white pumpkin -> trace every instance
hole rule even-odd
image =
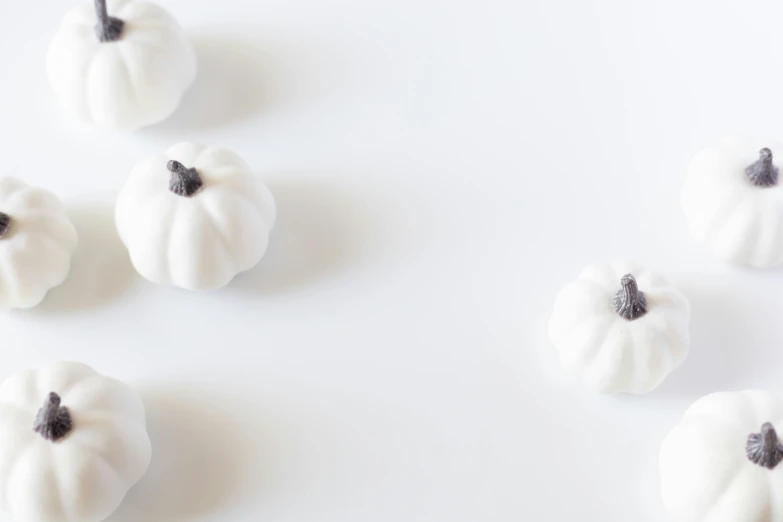
[[[727,262],[761,268],[769,267],[783,263],[783,182],[778,177],[777,155],[783,156],[783,146],[773,140],[740,138],[726,138],[715,147],[700,151],[691,162],[681,198],[682,205],[688,220],[691,233],[696,240],[706,245],[717,256]]]
[[[215,289],[226,285],[234,276],[255,266],[261,259],[267,248],[269,234],[275,221],[276,211],[274,199],[267,188],[239,156],[226,149],[184,142],[174,146],[164,153],[153,156],[135,167],[119,196],[116,207],[116,222],[120,237],[128,249],[133,265],[142,276],[153,282],[195,290]]]
[[[639,394],[646,393],[657,387],[668,374],[682,363],[688,353],[690,309],[687,299],[662,277],[631,262],[618,262],[606,265],[592,265],[583,270],[576,281],[563,288],[557,297],[549,325],[550,338],[559,352],[561,362],[564,367],[579,374],[589,386],[602,393],[625,392]]]
[[[0,309],[29,308],[39,304],[50,289],[63,283],[70,270],[71,259],[77,245],[77,233],[58,198],[46,190],[29,186],[15,178],[0,178]]]
[[[145,410],[137,393],[127,385],[115,379],[103,376],[84,364],[63,362],[37,371],[27,371],[12,376],[0,386],[0,506],[12,514],[17,522],[100,522],[116,510],[129,489],[145,474],[151,459],[151,448],[146,429]]]
[[[783,404],[765,391],[715,392],[698,400],[688,409],[681,423],[670,432],[663,442],[659,458],[663,501],[677,522],[778,522],[783,521],[783,448],[774,427],[783,427]]]
[[[196,55],[184,32],[173,17],[156,4],[131,0],[108,0],[95,0],[95,5],[85,4],[68,13],[49,47],[47,61],[48,78],[55,94],[64,110],[80,121],[108,128],[133,129],[159,122],[170,116],[178,106],[185,91],[195,79],[197,68]]]

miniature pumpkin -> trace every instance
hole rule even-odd
[[[29,308],[39,304],[50,289],[63,283],[70,270],[71,259],[77,245],[77,233],[58,198],[46,190],[29,186],[15,178],[0,178],[0,309]]]
[[[660,453],[660,464],[662,495],[667,508],[678,522],[766,522],[783,520],[783,452],[783,446],[775,430],[783,427],[783,404],[765,391],[715,392],[698,400],[688,409],[681,423],[670,432],[663,442]]]
[[[150,462],[151,448],[147,433],[144,407],[137,393],[127,385],[115,379],[103,376],[84,364],[64,362],[36,371],[26,371],[12,376],[0,386],[0,506],[11,513],[17,522],[100,522],[116,510],[129,489],[144,475]]]
[[[275,221],[276,210],[274,200],[268,189],[239,156],[229,150],[186,142],[174,146],[164,153],[153,156],[135,167],[118,198],[116,209],[116,222],[120,237],[128,249],[133,264],[139,273],[152,282],[196,290],[216,289],[225,285],[237,274],[250,269],[259,262],[267,248],[268,236]]]
[[[662,277],[630,262],[619,262],[606,265],[592,265],[583,270],[576,281],[565,287],[558,295],[549,326],[550,338],[559,352],[562,366],[579,374],[589,386],[602,393],[625,392],[639,394],[651,391],[673,370],[681,364],[688,353],[690,309],[687,299]]]
[[[696,240],[704,244],[721,259],[731,263],[762,268],[777,265],[783,262],[783,190],[776,161],[776,154],[783,154],[783,146],[772,140],[759,140],[740,138],[726,138],[715,147],[704,150],[696,155],[690,165],[681,199],[691,233]]]
[[[48,77],[61,106],[78,120],[104,127],[123,129],[133,129],[159,122],[170,116],[178,106],[185,91],[195,79],[197,68],[196,56],[184,32],[173,18],[162,8],[154,4],[128,0],[100,0],[95,0],[94,5],[85,4],[68,13],[49,47],[47,61]]]

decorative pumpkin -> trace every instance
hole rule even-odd
[[[773,140],[758,140],[738,138],[726,138],[716,147],[704,150],[697,154],[690,164],[681,200],[693,237],[708,247],[720,258],[731,263],[762,268],[774,266],[783,262],[783,192],[775,155],[780,154],[783,158],[783,147]]]
[[[116,209],[116,222],[120,237],[128,249],[133,264],[139,273],[152,282],[196,290],[216,289],[225,285],[237,274],[250,269],[259,262],[267,248],[268,237],[275,220],[276,211],[274,199],[267,188],[238,155],[226,149],[184,142],[174,146],[164,153],[153,156],[135,167],[118,198]]]
[[[602,393],[625,392],[639,394],[646,393],[658,386],[665,376],[680,365],[688,354],[690,307],[686,298],[662,277],[646,270],[631,262],[619,262],[606,265],[592,265],[583,270],[576,281],[565,287],[558,295],[549,326],[550,338],[560,354],[561,363],[565,368],[579,373],[588,385]]]
[[[127,492],[145,473],[150,462],[151,448],[146,429],[144,405],[134,390],[122,382],[99,374],[85,364],[62,362],[37,371],[27,371],[12,376],[0,386],[0,506],[11,513],[17,522],[100,522],[116,510]]]
[[[775,428],[783,427],[783,404],[765,391],[716,392],[698,400],[688,409],[681,423],[670,432],[663,442],[660,454],[660,463],[662,494],[665,505],[678,522],[766,522],[783,520],[783,445],[779,439]]]
[[[29,308],[39,304],[50,289],[63,283],[69,273],[71,260],[77,244],[77,233],[58,198],[46,190],[29,186],[15,178],[0,178],[0,268],[0,309]]]
[[[170,116],[178,106],[185,91],[195,79],[197,68],[196,56],[184,32],[173,18],[162,8],[154,4],[132,0],[108,0],[95,0],[94,5],[86,4],[75,9],[66,16],[59,31],[50,43],[47,60],[48,77],[61,106],[78,120],[104,127],[122,129],[133,129],[159,122]]]

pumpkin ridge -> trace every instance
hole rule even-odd
[[[45,208],[51,204],[51,194],[42,190],[26,186],[19,186],[11,191],[2,198],[3,200],[0,204],[5,212],[16,215],[20,206],[25,207],[31,206],[33,208]],[[43,205],[33,205],[24,198],[45,198],[49,201],[45,201]]]
[[[90,382],[96,380],[100,380],[104,378],[102,375],[94,374],[78,378],[78,379],[64,386],[59,387],[59,393],[62,398],[69,394],[73,392],[74,389],[86,382]]]
[[[635,381],[639,381],[639,375],[644,374],[643,382],[645,386],[640,390],[645,391],[652,390],[660,384],[664,376],[668,375],[674,369],[674,355],[671,348],[672,344],[669,334],[665,330],[667,329],[655,328],[652,332],[652,342],[646,345],[649,349],[644,357],[634,357],[637,363],[634,367],[634,371],[636,375]]]
[[[716,237],[724,228],[733,214],[745,204],[747,196],[741,193],[735,194],[731,194],[729,190],[726,190],[729,194],[720,193],[721,203],[718,209],[715,210],[712,216],[708,221],[708,225],[705,228],[704,239],[708,242],[714,242]],[[728,197],[732,199],[729,205],[722,199]]]
[[[61,482],[60,466],[55,464],[51,468],[52,473],[54,474],[53,486],[51,489],[57,490],[57,498],[59,505],[59,511],[70,513],[69,507],[66,502],[62,489],[56,486]],[[50,454],[50,459],[54,461],[58,460],[54,448],[49,448]]]
[[[20,463],[26,461],[21,457],[27,457],[27,455],[37,448],[32,439],[28,440],[10,461],[7,472],[5,473],[6,481],[2,484],[3,496],[3,501],[6,506],[10,505],[9,499],[12,497],[9,493],[10,485],[14,483],[14,476],[20,466]]]
[[[742,469],[732,474],[732,475],[725,487],[722,487],[719,494],[715,494],[713,498],[721,499],[725,496],[745,473]],[[712,504],[704,515],[703,517],[706,521],[710,518],[713,513],[715,513],[718,508],[722,507],[720,501],[719,501]]]
[[[740,450],[736,456],[732,457],[731,465],[726,467],[727,471],[720,476],[722,482],[708,491],[700,490],[701,498],[713,498],[718,499],[724,496],[729,490],[733,484],[743,474],[741,469],[744,458],[744,452]],[[706,421],[720,424],[725,428],[727,432],[734,432],[738,441],[742,441],[744,436],[738,426],[730,419],[719,417],[713,414],[706,414],[688,415],[686,411],[686,415],[683,419],[679,427],[682,429],[693,430],[701,430],[699,423],[693,423],[694,419],[702,422]],[[712,502],[703,504],[706,511],[701,511],[697,520],[709,520],[709,515],[714,512],[718,504]]]
[[[124,46],[116,46],[118,56],[117,58],[122,64],[122,69],[127,79],[128,84],[130,87],[129,91],[132,93],[134,106],[139,106],[139,94],[136,80],[130,69],[130,64],[131,60],[128,59]]]
[[[200,212],[204,214],[203,220],[204,219],[211,224],[209,225],[213,237],[221,244],[231,263],[233,271],[237,271],[239,260],[236,252],[234,248],[231,244],[221,226],[218,225],[216,215],[202,202],[200,206]]]
[[[143,1],[138,1],[122,0],[122,5],[114,8],[117,15],[127,21],[132,21],[136,23],[143,23],[147,21],[158,22],[158,19],[164,18],[169,25],[176,25],[176,21],[171,14],[159,5]]]
[[[2,290],[5,289],[9,296],[8,303],[18,302],[20,299],[20,294],[18,285],[14,282],[19,280],[18,275],[18,271],[15,267],[15,263],[0,262],[0,294],[2,294]]]
[[[30,244],[39,243],[37,246],[45,246],[44,250],[49,250],[48,255],[44,256],[33,256],[37,259],[43,258],[50,262],[53,258],[49,256],[58,255],[63,255],[70,260],[70,254],[72,253],[72,249],[65,248],[49,234],[36,234],[26,230],[25,231],[21,231],[19,235],[23,237],[26,235],[29,239]],[[17,254],[27,253],[28,249],[24,251],[17,252]],[[37,251],[36,245],[32,245],[32,249]]]
[[[571,331],[571,333],[558,348],[561,360],[568,367],[572,367],[592,364],[598,352],[600,352],[612,330],[612,325],[616,320],[615,318],[603,317],[594,317],[588,322],[592,323],[585,327],[588,321],[583,321]],[[600,323],[601,334],[590,343],[589,349],[575,350],[570,350],[569,362],[564,361],[564,356],[565,352],[562,346],[571,346],[570,338],[578,334],[580,328],[596,328],[593,323]],[[572,354],[582,352],[576,357]]]
[[[248,212],[259,218],[261,224],[267,225],[270,230],[274,223],[274,219],[270,221],[263,211],[261,205],[251,199],[250,195],[244,191],[238,190],[228,190],[228,187],[222,186],[215,191],[221,193],[226,192],[225,197],[236,199],[236,206],[243,208]],[[218,213],[217,209],[210,207],[208,211],[213,217]],[[267,239],[271,231],[271,229],[267,234]],[[235,259],[239,259],[235,254]],[[207,201],[214,201],[212,200],[204,200]]]
[[[645,381],[641,387],[638,382],[639,378],[639,368],[642,363],[639,357],[637,346],[638,345],[636,328],[634,328],[630,325],[623,325],[624,332],[627,336],[627,340],[625,340],[621,358],[617,364],[615,374],[619,373],[623,378],[619,379],[620,385],[614,387],[620,389],[629,390],[633,393],[643,393],[649,390]]]
[[[263,214],[257,201],[252,198],[253,194],[250,193],[256,193],[256,188],[252,186],[246,188],[248,190],[242,190],[238,187],[235,188],[228,184],[221,184],[220,189],[221,190],[231,191],[231,196],[236,198],[237,200],[245,202],[249,206],[260,216],[263,222],[267,222],[267,217]],[[274,224],[274,219],[272,219],[270,225]]]
[[[598,384],[605,381],[611,383],[610,387],[600,386],[603,389],[612,392],[623,389],[628,384],[628,377],[621,377],[618,381],[618,375],[627,361],[627,356],[632,340],[628,334],[629,329],[627,325],[623,325],[622,332],[617,332],[611,327],[606,330],[606,336],[591,361],[587,364],[588,368],[587,377],[593,382]],[[598,373],[609,375],[610,377],[599,378],[593,377],[597,364],[602,371]],[[616,359],[612,358],[615,354],[619,355]],[[615,334],[614,338],[610,340],[612,334]]]
[[[155,203],[163,209],[163,213],[157,223],[171,221],[172,225],[176,221],[177,209],[175,206],[165,204],[165,199],[173,195],[166,189],[139,206],[135,210],[139,213],[149,212],[149,208]],[[144,235],[149,231],[136,227],[131,227],[125,234],[129,234],[125,242],[127,245],[144,240]],[[170,253],[170,244],[173,231],[173,226],[165,226],[167,227],[160,227],[161,232],[159,241],[167,246]],[[163,263],[167,272],[166,279],[171,282],[171,271],[170,267],[167,263]],[[131,255],[132,262],[133,260],[132,250]]]
[[[748,250],[755,253],[758,247],[761,234],[761,230],[762,214],[755,208],[754,212],[750,220],[745,222],[744,228],[745,230],[750,229],[750,231],[744,234],[742,240],[739,244],[741,248],[737,249],[735,246],[735,250]]]
[[[0,388],[0,403],[15,406],[28,412],[30,409],[34,409],[38,407],[37,390],[34,373],[29,370],[18,373],[7,379]],[[26,399],[31,399],[30,403],[18,403],[13,395],[24,395]],[[20,388],[10,388],[11,384],[14,384]],[[37,397],[32,400],[32,396]]]
[[[167,235],[164,243],[166,247],[165,266],[166,264],[166,277],[168,281],[179,285],[180,283],[174,279],[178,273],[172,266],[172,260],[176,258],[172,254],[178,247],[178,241],[173,240],[185,232],[177,230],[183,227],[182,223],[188,224],[183,218],[183,212],[179,209],[175,209],[172,205],[170,208],[174,210],[179,210],[172,213],[172,217],[168,218],[169,222],[168,226],[166,227]]]
[[[112,429],[123,434],[119,436],[115,433],[110,437],[119,441],[121,445],[127,447],[132,447],[131,439],[136,438],[140,435],[146,436],[146,427],[140,427],[134,422],[120,420],[120,416],[113,418],[96,419],[91,416],[79,415],[80,426],[87,430],[93,430],[102,431],[106,429],[105,424],[112,424]],[[120,471],[116,463],[112,461],[112,452],[108,452],[103,448],[89,444],[83,438],[73,437],[68,443],[78,446],[84,453],[101,462],[122,482],[134,482],[140,478],[134,473],[124,472],[129,470]],[[120,453],[125,453],[125,447]],[[129,433],[129,437],[122,436]]]
[[[759,220],[758,233],[753,251],[753,257],[767,260],[771,258],[781,259],[781,248],[775,246],[781,244],[774,239],[779,236],[781,229],[781,214],[773,211],[777,203],[765,198],[762,203],[763,208],[758,209],[758,216]],[[764,220],[762,216],[773,213],[778,214],[777,219],[773,220],[772,224],[768,226],[769,220]]]
[[[93,78],[100,76],[95,74],[95,70],[99,62],[98,58],[98,52],[89,60],[85,60],[86,64],[84,74],[84,89],[80,89],[79,91],[84,93],[85,106],[89,115],[89,119],[94,122],[97,121],[96,115],[96,111],[92,104],[91,100],[97,99],[96,98],[93,91],[94,87]]]

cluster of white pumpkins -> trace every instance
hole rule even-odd
[[[588,267],[558,294],[549,326],[550,337],[564,367],[579,374],[589,386],[602,393],[648,393],[684,361],[689,349],[690,306],[686,297],[662,277],[632,262],[619,262]],[[662,497],[669,512],[678,522],[783,522],[783,444],[775,428],[783,429],[783,403],[765,391],[755,391],[719,392],[702,397],[687,410],[683,419],[665,438],[659,456]],[[729,137],[718,145],[697,154],[689,167],[681,200],[693,236],[726,262],[761,268],[783,264],[783,184],[773,157],[777,150],[783,156],[783,148],[775,142]]]
[[[0,386],[0,505],[21,522],[99,522],[107,518],[146,471],[152,454],[141,400],[132,388],[78,363],[60,363],[44,369],[16,374]],[[241,157],[225,149],[183,142],[135,166],[116,203],[116,228],[138,273],[150,281],[195,290],[217,289],[259,262],[265,251],[275,218],[275,200]],[[81,121],[103,127],[133,129],[161,121],[173,113],[196,74],[196,56],[178,23],[158,5],[130,0],[96,0],[69,13],[50,46],[47,62],[49,80],[64,110]],[[581,374],[586,383],[600,392],[648,393],[683,362],[688,352],[690,309],[687,299],[664,278],[629,261],[589,267],[558,295],[549,331],[564,366]],[[662,491],[666,507],[681,522],[783,522],[783,446],[774,428],[783,426],[783,405],[764,391],[713,394],[698,400],[664,441],[660,456]],[[730,139],[698,155],[691,164],[681,199],[693,236],[729,262],[765,268],[783,263],[783,194],[772,152],[783,150],[777,143]],[[57,196],[7,177],[0,183],[0,309],[29,308],[43,301],[47,291],[66,280],[78,236]]]
[[[150,463],[151,447],[146,428],[144,407],[137,393],[125,383],[100,375],[84,364],[67,362],[13,376],[0,385],[0,506],[20,522],[101,522],[114,512],[130,488],[144,475]],[[194,290],[215,290],[258,263],[266,250],[276,213],[274,197],[237,154],[221,148],[183,142],[134,166],[116,202],[116,227],[136,270],[149,281]],[[173,113],[196,74],[196,56],[181,27],[164,9],[150,3],[125,0],[95,0],[68,13],[49,48],[47,63],[49,80],[64,111],[89,124],[120,129],[133,129],[164,120]],[[65,282],[79,238],[58,197],[43,189],[31,187],[11,177],[0,180],[0,309],[29,308],[39,304],[50,289]]]

